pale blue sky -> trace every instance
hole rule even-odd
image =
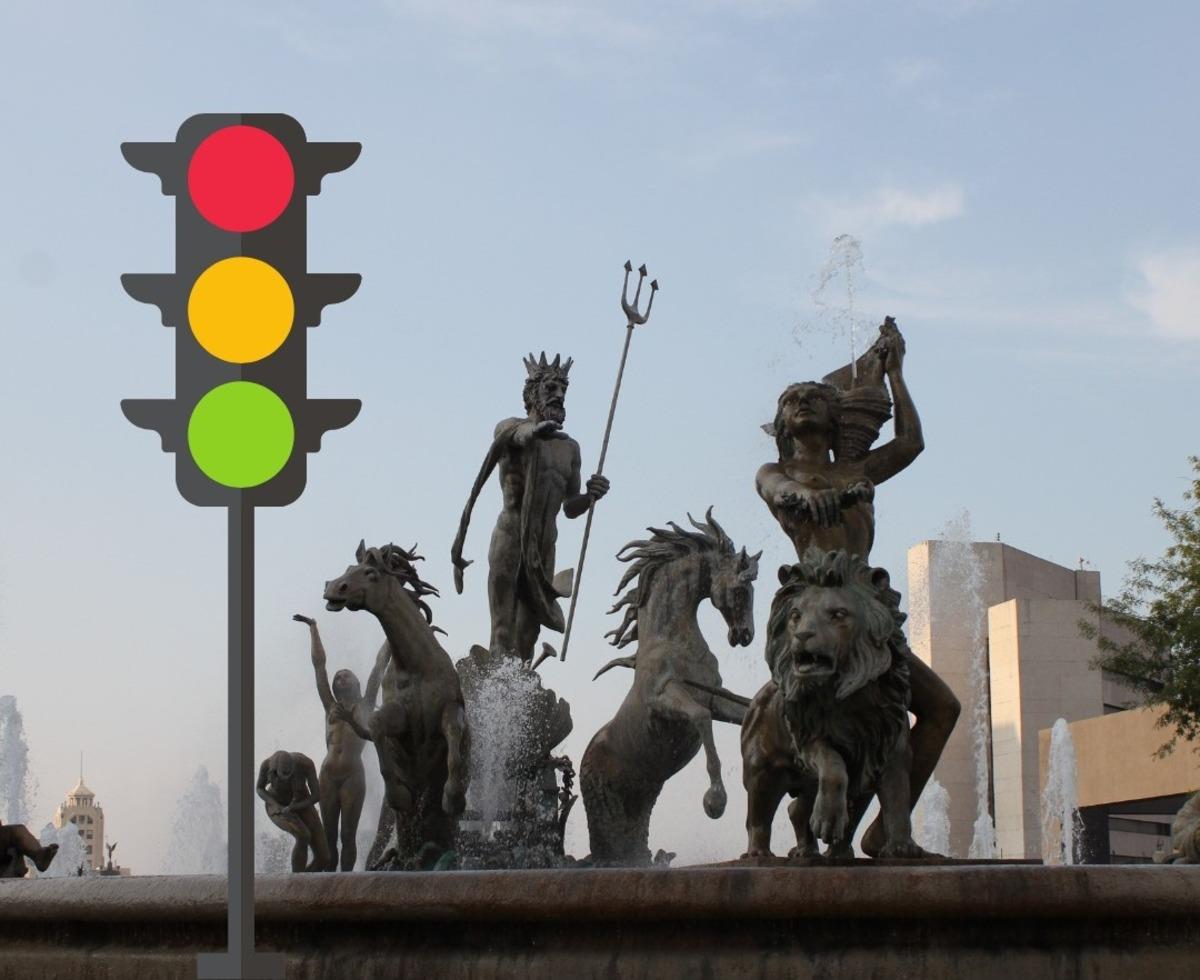
[[[359,421],[327,437],[302,500],[259,518],[260,756],[280,746],[322,755],[322,724],[297,611],[319,614],[334,667],[367,670],[381,633],[369,615],[321,612],[321,583],[346,567],[357,541],[421,543],[453,656],[486,637],[485,566],[472,567],[465,596],[453,595],[447,548],[495,421],[520,410],[521,355],[545,348],[575,357],[566,426],[595,462],[623,330],[617,301],[623,260],[646,261],[663,286],[650,327],[636,336],[607,469],[614,491],[598,510],[570,662],[546,675],[575,704],[574,758],[623,696],[628,674],[588,680],[611,653],[601,640],[619,546],[645,528],[710,506],[738,542],[763,550],[759,626],[786,543],[753,491],[753,473],[773,450],[759,430],[786,382],[821,375],[843,361],[844,347],[816,329],[810,292],[834,234],[859,235],[866,259],[860,309],[875,322],[893,313],[909,341],[906,369],[930,447],[914,466],[879,491],[876,561],[904,582],[905,550],[968,508],[976,531],[1072,566],[1085,555],[1115,590],[1126,560],[1165,544],[1149,508],[1155,494],[1176,502],[1196,448],[1194,380],[1200,359],[1200,232],[1195,173],[1200,143],[1186,107],[1200,81],[1195,4],[928,0],[923,2],[569,3],[396,0],[376,3],[8,4],[0,15],[6,153],[0,158],[0,320],[5,478],[0,485],[0,692],[18,695],[40,784],[38,825],[74,781],[79,746],[125,864],[157,871],[174,801],[200,762],[224,781],[224,514],[186,506],[174,491],[172,460],[119,414],[119,399],[171,394],[173,337],[119,287],[121,272],[169,270],[174,236],[172,203],[119,156],[122,140],[170,140],[183,118],[201,111],[289,111],[318,139],[362,141],[362,159],[310,202],[310,269],[362,272],[363,288],[310,335],[310,391],[363,399]],[[732,802],[720,823],[702,817],[700,762],[665,792],[661,811],[691,822],[687,841],[657,818],[651,840],[692,860],[735,856],[744,842],[735,731],[720,737]],[[750,693],[765,676],[760,645],[732,654],[711,631],[729,686]],[[498,500],[493,486],[479,505],[466,554],[482,560]],[[573,565],[582,523],[563,523],[560,565]],[[582,806],[571,821],[574,852],[587,852]]]

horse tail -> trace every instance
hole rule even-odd
[[[650,861],[648,836],[651,813],[661,787],[646,787],[630,762],[622,759],[611,748],[608,741],[610,722],[600,729],[589,743],[580,765],[580,786],[588,822],[591,857],[596,863],[622,865],[648,865]]]

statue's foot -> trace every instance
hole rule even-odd
[[[891,858],[916,859],[932,856],[910,838],[886,842],[875,857],[880,858]]]
[[[845,798],[833,793],[818,792],[810,822],[811,831],[817,839],[830,844],[841,841],[845,838],[849,820],[849,816]]]
[[[40,872],[46,871],[59,850],[59,845],[55,843],[39,849],[37,853],[30,855],[36,868]]]
[[[704,809],[708,817],[715,819],[721,817],[725,810],[727,803],[727,796],[724,786],[710,786],[703,798]]]
[[[769,858],[774,857],[773,852],[767,847],[751,847],[741,856],[743,859],[752,858]]]
[[[861,843],[861,849],[866,856],[874,858],[881,856],[881,851],[885,844],[885,835],[881,819],[877,816],[864,834]]]
[[[834,859],[855,858],[855,853],[852,844],[848,841],[842,841],[835,844],[831,844],[824,853],[824,857]]]
[[[815,858],[820,856],[820,852],[818,847],[814,841],[793,847],[789,852],[788,858]]]

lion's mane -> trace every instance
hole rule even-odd
[[[820,737],[829,741],[845,758],[854,793],[868,790],[907,727],[910,689],[906,639],[901,629],[905,616],[899,609],[899,594],[891,588],[887,573],[844,551],[823,552],[812,547],[798,564],[780,568],[781,587],[772,602],[765,655],[783,702],[784,719],[797,748],[805,741]],[[787,626],[790,609],[809,589],[842,589],[850,598],[858,630],[840,673],[817,684],[802,684],[792,670],[793,655]]]

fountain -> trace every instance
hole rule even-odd
[[[38,873],[38,877],[51,878],[83,877],[92,875],[94,870],[89,861],[84,843],[75,824],[68,822],[57,828],[51,823],[45,824],[39,836],[40,843],[44,846],[56,843],[60,849],[46,871]]]
[[[220,788],[210,781],[207,768],[201,764],[197,769],[189,785],[177,801],[168,848],[163,863],[165,873],[175,875],[224,874],[227,865],[226,822],[226,810]]]
[[[833,336],[845,338],[849,345],[850,377],[852,384],[857,380],[857,360],[860,331],[869,329],[867,321],[856,310],[857,293],[864,269],[861,241],[850,234],[840,234],[833,239],[827,260],[817,273],[817,283],[811,293],[812,302],[818,308],[818,319],[828,325]]]
[[[472,646],[469,656],[456,662],[471,728],[470,781],[467,792],[467,808],[461,820],[456,845],[464,867],[547,867],[562,863],[565,822],[574,800],[571,788],[574,773],[569,760],[551,755],[554,748],[571,730],[569,705],[543,686],[539,674],[518,658],[503,654],[493,655],[481,646]]]
[[[970,513],[964,510],[946,523],[939,534],[940,545],[934,553],[934,564],[931,570],[932,588],[953,611],[957,619],[965,626],[969,652],[968,687],[965,700],[964,713],[970,736],[975,773],[974,784],[976,812],[972,839],[967,856],[974,859],[988,859],[997,857],[995,827],[990,804],[990,697],[986,639],[987,611],[983,594],[984,570],[972,544]]]
[[[1078,864],[1082,856],[1082,822],[1078,808],[1076,755],[1073,740],[1066,720],[1059,717],[1052,726],[1046,784],[1043,790],[1041,805],[1042,851],[1044,860],[1051,864],[1071,865]]]
[[[0,823],[11,824],[25,824],[32,818],[31,798],[34,794],[35,784],[29,769],[29,752],[24,733],[23,719],[13,695],[2,695],[0,699]]]
[[[913,823],[915,840],[926,850],[938,854],[948,854],[950,847],[949,797],[946,790],[935,777],[930,777],[915,809]]]

